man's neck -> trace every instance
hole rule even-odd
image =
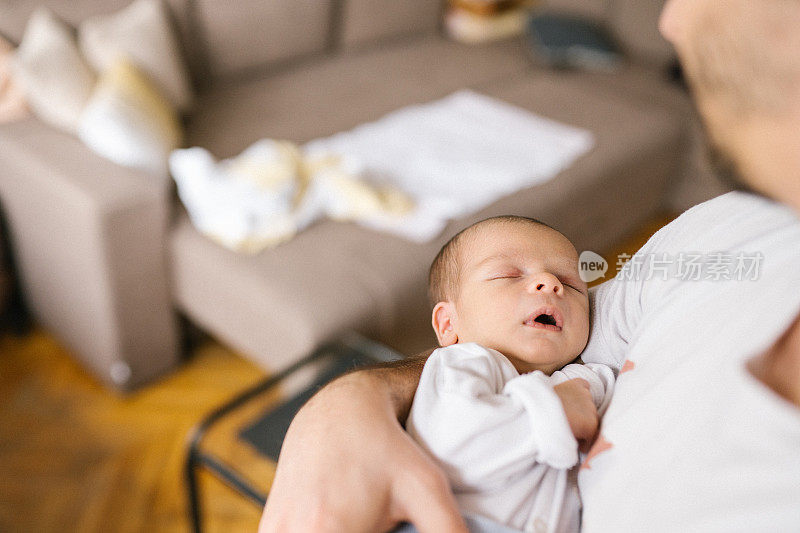
[[[751,360],[748,364],[750,373],[785,399],[800,407],[800,314],[788,329],[771,348],[761,355]]]

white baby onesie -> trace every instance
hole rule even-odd
[[[578,444],[571,431],[560,401],[552,387],[570,379],[582,378],[589,382],[592,398],[602,415],[613,392],[614,375],[608,366],[597,364],[584,365],[572,364],[550,376],[538,371],[520,375],[509,360],[499,352],[474,343],[453,345],[435,350],[426,362],[406,424],[407,431],[438,463],[447,475],[461,510],[466,513],[484,516],[518,530],[529,532],[578,532],[580,523],[580,501],[573,467],[578,463]]]

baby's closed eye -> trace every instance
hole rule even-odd
[[[488,279],[490,280],[507,279],[511,279],[518,278],[522,276],[522,272],[518,270],[505,270],[503,271],[496,272],[490,275]]]

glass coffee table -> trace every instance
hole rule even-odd
[[[380,344],[352,332],[337,340],[324,345],[305,358],[239,394],[207,416],[191,433],[185,467],[186,484],[193,532],[203,531],[202,495],[198,478],[200,471],[204,470],[258,506],[263,507],[266,501],[283,439],[293,417],[304,403],[326,383],[352,369],[374,364],[399,360],[403,356]]]

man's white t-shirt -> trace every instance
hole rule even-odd
[[[693,208],[653,236],[616,278],[600,286],[594,296],[592,333],[583,361],[610,365],[619,372],[614,396],[601,424],[601,435],[580,470],[579,481],[583,503],[583,530],[589,533],[599,531],[800,531],[800,410],[754,379],[743,365],[775,342],[800,312],[800,222],[789,208],[745,193],[730,193]]]

